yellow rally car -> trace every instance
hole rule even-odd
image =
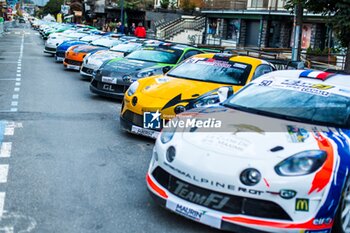
[[[180,64],[165,74],[141,79],[132,83],[124,97],[120,118],[120,123],[122,129],[135,134],[156,138],[163,125],[168,120],[187,109],[214,104],[220,103],[220,96],[218,90],[221,87],[226,86],[230,87],[231,92],[236,92],[252,80],[275,69],[273,65],[263,60],[244,56],[237,56],[230,54],[224,54],[201,54],[193,56]]]

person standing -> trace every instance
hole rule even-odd
[[[130,35],[135,35],[135,31],[136,27],[135,23],[132,23],[131,27],[130,25],[130,31],[129,29]]]
[[[134,33],[136,37],[142,38],[146,38],[146,30],[143,26],[142,23],[139,23],[137,27],[136,28]]]

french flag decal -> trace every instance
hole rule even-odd
[[[302,78],[307,78],[318,79],[324,81],[334,75],[334,73],[325,72],[321,71],[310,70],[306,70],[301,73],[300,73],[299,77]]]

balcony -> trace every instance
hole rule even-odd
[[[208,0],[204,2],[203,10],[243,10],[247,8],[247,0]]]
[[[247,6],[247,10],[261,10],[280,11],[285,11],[286,9],[284,7],[286,3],[286,1],[284,0],[248,0]]]

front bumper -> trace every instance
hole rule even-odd
[[[45,46],[44,51],[44,53],[52,54],[56,54],[56,48],[54,47]]]
[[[89,77],[92,78],[93,76],[94,69],[92,69],[83,65],[82,66],[80,70],[80,74],[83,76]]]
[[[93,79],[90,84],[90,91],[96,94],[107,97],[112,98],[118,99],[122,99],[124,96],[125,91],[129,88],[126,86],[119,85],[107,83]]]
[[[92,84],[94,80],[90,83],[90,91],[95,94],[106,97],[111,98],[118,99],[122,99],[124,95],[124,92],[123,94],[119,93],[109,92],[111,91],[106,91],[102,89],[95,87],[97,86]]]
[[[64,62],[64,66],[68,69],[73,70],[80,71],[80,68],[82,64],[82,62],[69,59],[65,58],[63,64]]]
[[[147,137],[155,139],[157,138],[160,132],[155,130],[150,129],[146,129],[141,126],[143,125],[136,125],[132,123],[134,122],[129,121],[126,119],[121,115],[120,118],[120,127],[121,129],[130,133]],[[140,116],[136,115],[135,118],[138,118],[137,121],[141,121],[139,120],[142,119],[142,116]]]
[[[155,201],[160,205],[171,211],[184,217],[211,227],[223,230],[235,232],[254,233],[301,233],[299,232],[308,233],[314,232],[321,233],[330,233],[332,229],[328,226],[320,225],[317,226],[312,223],[313,219],[304,222],[298,223],[291,221],[280,220],[264,218],[247,217],[243,215],[233,215],[207,208],[184,200],[176,196],[160,185],[150,173],[147,173],[146,179],[148,190]]]
[[[57,51],[57,50],[56,48],[55,58],[56,62],[63,62],[65,58],[65,51]]]

